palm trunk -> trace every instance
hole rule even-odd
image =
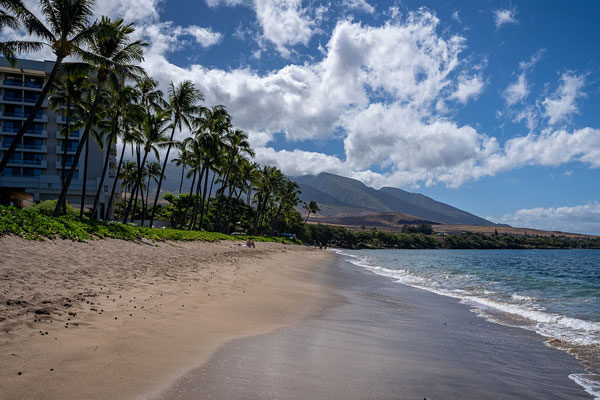
[[[199,179],[197,184],[194,205],[194,207],[191,220],[188,227],[189,230],[194,229],[195,229],[197,218],[200,195],[201,185],[203,178],[204,172],[206,168],[203,164],[203,166],[199,175]]]
[[[138,190],[141,189],[142,171],[144,165],[145,165],[147,157],[149,151],[145,151],[144,154],[143,159],[138,169],[138,173],[136,178],[135,191],[135,198],[136,196],[135,202],[137,206],[137,202]],[[126,223],[128,219],[130,210],[131,210],[131,203],[133,200],[133,198],[130,198],[129,204],[123,222]],[[133,218],[133,212],[132,214],[132,220]]]
[[[89,141],[90,140],[86,141],[84,159],[84,165],[83,180],[81,196],[80,215],[80,217],[83,217],[84,208],[86,195],[87,181],[88,160],[89,158]]]
[[[109,211],[112,206],[114,195],[118,181],[119,176],[122,165],[122,163],[126,146],[124,142],[123,144],[123,148],[121,153],[120,158],[115,177],[112,187],[107,207],[105,208],[105,212],[104,219],[107,219]]]
[[[310,211],[309,209],[304,223],[306,224],[309,218],[311,212]]]
[[[235,222],[236,218],[237,205],[239,204],[239,200],[241,196],[242,192],[242,188],[240,188],[239,191],[236,196],[236,202],[234,207],[230,207],[229,219],[228,219],[226,227],[227,228],[225,232],[227,234],[229,234],[229,226],[230,228],[232,221],[235,225],[236,221]]]
[[[202,230],[204,214],[204,205],[206,200],[208,181],[208,176],[209,168],[206,168],[206,172],[204,184],[204,190],[202,202],[202,206],[199,229]],[[208,208],[209,204],[207,202],[207,215],[208,213]],[[210,197],[209,195],[209,199],[210,201]]]
[[[151,228],[153,224],[157,202],[160,195],[160,191],[163,179],[168,161],[169,155],[172,145],[176,126],[174,124],[172,131],[164,162],[162,168],[160,177],[158,183],[156,195],[154,200],[152,214],[149,223],[149,227]]]
[[[230,186],[230,188],[226,205],[226,209],[230,211],[227,213],[229,216],[224,222],[226,223],[225,228],[225,234],[229,229],[230,222],[231,216],[231,212],[232,208],[231,204],[231,200],[233,193],[233,191]],[[219,231],[223,231],[223,224],[221,224]]]
[[[71,110],[71,101],[67,99],[66,110],[66,115],[65,138],[62,144],[64,144],[63,155],[61,166],[62,167],[61,172],[61,191],[65,184],[65,177],[66,161],[68,154],[68,148],[70,132]],[[64,201],[62,209],[62,215],[66,214],[66,201]]]
[[[209,200],[206,206],[206,214],[208,214],[208,208],[210,201],[210,197],[212,193],[213,189],[213,185],[216,177],[216,173],[213,173],[209,190],[208,195],[208,200]],[[208,172],[207,175],[208,177]]]
[[[99,103],[100,95],[100,91],[102,90],[104,82],[99,80],[94,102],[92,106],[90,114],[86,123],[85,129],[80,142],[79,143],[72,165],[65,184],[63,187],[53,214],[55,217],[59,216],[67,195],[68,190],[72,181],[73,175],[83,148],[88,141],[89,135],[94,119],[95,114]]]
[[[216,211],[217,209],[217,215],[215,216],[215,220],[213,226],[213,231],[220,231],[220,225],[222,217],[222,201],[224,194],[226,187],[227,189],[230,172],[233,162],[230,162],[225,173],[223,184],[221,188],[221,196],[218,196],[218,201]]]
[[[184,214],[181,221],[179,225],[181,229],[182,228],[186,225],[187,216],[191,205],[194,186],[195,184],[197,174],[197,170],[194,170],[193,177],[190,189],[189,196]]]
[[[92,210],[91,217],[94,221],[96,218],[97,208],[107,169],[109,162],[111,148],[113,140],[116,136],[116,118],[113,124],[107,145],[106,144],[107,150],[106,157],[104,163],[99,185],[96,193]]]
[[[136,182],[134,185],[134,190],[132,190],[132,195],[129,199],[124,218],[123,223],[127,223],[128,218],[131,211],[132,203],[135,196],[135,204],[137,204],[137,192],[138,188],[137,181],[141,180],[141,176],[142,170],[141,171],[140,151],[139,144],[136,144],[137,169],[137,173]],[[132,214],[132,219],[134,219],[133,216]]]
[[[182,167],[182,172],[181,177],[179,189],[179,195],[181,195],[182,190],[182,186],[184,179],[185,170],[185,166]]]
[[[146,191],[145,208],[147,211],[148,209],[149,195],[150,193],[151,177],[149,173],[148,178]],[[152,227],[151,224],[152,223],[149,223],[149,227]],[[151,213],[154,214],[154,213],[155,212]],[[142,224],[143,226],[143,223]]]
[[[62,67],[63,58],[59,57],[56,61],[46,83],[43,88],[30,114],[18,131],[13,141],[8,149],[4,152],[4,156],[0,162],[0,175],[17,149],[17,144],[21,142],[26,130],[32,126],[35,117],[42,107],[42,105],[59,71]],[[57,213],[58,214],[60,212],[60,208]]]
[[[146,208],[144,200],[144,192],[142,184],[140,183],[139,191],[140,193],[141,201],[142,205],[140,226],[144,226],[144,216],[146,212]],[[135,210],[135,204],[134,206],[134,212]],[[137,206],[137,202],[136,200],[136,204]],[[133,220],[133,215],[132,218]]]

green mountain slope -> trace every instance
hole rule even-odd
[[[378,190],[367,186],[357,180],[328,173],[322,173],[318,175],[306,175],[292,178],[301,186],[303,192],[301,197],[304,201],[315,200],[321,205],[325,206],[329,215],[333,215],[337,209],[341,213],[348,213],[349,209],[358,212],[397,212],[411,215],[428,220],[448,224],[485,225],[495,225],[489,221],[441,202],[436,201],[426,196],[416,193],[412,193],[393,188],[385,188]]]

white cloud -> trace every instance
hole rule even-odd
[[[129,0],[125,1],[121,0],[101,0],[96,2],[96,10],[94,15],[98,16],[103,15],[114,17],[123,17],[126,21],[146,24],[146,23],[158,21],[159,17],[159,10],[158,10],[161,0]]]
[[[494,11],[494,22],[497,29],[506,24],[515,24],[518,22],[516,18],[516,9],[499,9]]]
[[[205,0],[210,7],[243,5],[251,8],[255,11],[258,24],[263,32],[260,41],[262,46],[264,41],[272,43],[280,54],[286,58],[290,56],[292,47],[300,44],[307,46],[316,29],[316,22],[320,20],[326,8],[318,7],[312,10],[302,7],[302,0]],[[358,3],[366,0],[348,0]],[[313,18],[309,15],[310,10],[314,13]]]
[[[529,88],[524,71],[519,76],[516,82],[513,83],[508,86],[503,93],[505,99],[508,106],[511,106],[523,100],[528,96],[529,92]]]
[[[576,75],[572,73],[564,73],[561,77],[561,83],[559,87],[553,95],[544,99],[542,103],[545,108],[545,112],[544,114],[549,120],[549,124],[555,124],[568,118],[571,114],[578,113],[578,109],[576,103],[577,97],[584,97],[585,93],[581,91],[583,90],[585,78],[581,75]]]
[[[459,23],[461,23],[462,22],[460,18],[459,12],[460,11],[456,10],[451,14],[451,18],[455,21]]]
[[[375,8],[365,0],[343,0],[342,5],[351,9],[354,9],[362,11],[371,14],[375,12]]]
[[[309,17],[306,10],[302,8],[301,0],[256,0],[254,5],[258,22],[262,29],[263,33],[263,38],[273,43],[278,51],[285,57],[289,56],[290,52],[289,47],[299,44],[307,45],[314,32],[314,24]]]
[[[464,75],[458,78],[458,85],[455,92],[451,96],[451,98],[454,98],[464,104],[471,98],[477,98],[482,91],[484,87],[484,83],[480,75],[468,76]]]
[[[205,28],[193,25],[186,27],[185,32],[193,36],[197,42],[203,47],[209,47],[216,44],[220,43],[223,37],[222,33],[212,31],[212,28]]]
[[[600,234],[600,203],[596,201],[584,205],[543,208],[522,209],[498,218],[490,217],[487,218],[495,222],[504,223],[517,227],[529,227],[547,230],[593,234],[596,235]]]
[[[239,5],[244,4],[247,2],[244,0],[205,0],[206,4],[210,7],[226,6],[230,6],[230,7]]]

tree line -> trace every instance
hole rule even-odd
[[[340,226],[317,224],[307,224],[298,237],[306,243],[312,243],[335,247],[354,249],[367,249],[371,248],[386,249],[522,249],[600,249],[600,237],[570,237],[553,235],[547,236],[503,234],[465,233],[441,235],[436,235],[429,233],[422,233],[430,230],[423,226],[416,230],[408,230],[404,233],[397,233],[386,231],[381,231],[374,228],[367,230],[354,231]]]
[[[91,22],[94,0],[40,0],[41,18],[37,17],[21,0],[0,0],[0,27],[21,28],[31,35],[32,40],[11,40],[0,43],[0,51],[13,66],[17,66],[17,56],[49,47],[55,55],[54,65],[33,108],[0,162],[1,173],[48,96],[52,107],[63,116],[65,123],[60,134],[64,144],[61,165],[61,191],[53,215],[60,216],[66,212],[67,197],[79,160],[83,156],[83,171],[79,171],[83,183],[79,213],[83,217],[86,198],[89,142],[94,139],[104,151],[102,171],[89,217],[97,219],[101,192],[108,173],[112,147],[119,141],[122,145],[105,213],[114,207],[123,222],[127,223],[137,217],[151,228],[161,210],[176,228],[194,230],[208,229],[223,232],[235,231],[244,220],[243,228],[254,233],[283,233],[300,227],[319,207],[313,202],[305,205],[307,215],[305,221],[296,209],[301,205],[299,187],[274,166],[260,165],[252,161],[254,153],[245,132],[233,126],[232,119],[224,106],[203,106],[203,93],[190,81],[171,82],[166,95],[159,89],[157,81],[148,76],[141,66],[145,42],[134,39],[134,24],[104,16]],[[178,152],[173,161],[181,170],[179,193],[167,195],[168,207],[158,205],[168,163],[172,150]],[[116,184],[120,179],[125,201],[115,205]],[[188,193],[181,193],[185,177],[192,182]],[[187,134],[183,140],[176,140],[177,132]],[[126,160],[125,152],[131,150],[132,160]],[[151,184],[156,195],[150,198]],[[166,154],[161,162],[161,149]]]

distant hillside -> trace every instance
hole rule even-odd
[[[342,213],[331,216],[320,216],[310,217],[313,223],[323,222],[330,224],[346,226],[363,227],[370,228],[374,227],[392,231],[396,231],[401,230],[401,227],[408,224],[411,225],[419,224],[438,225],[438,222],[427,220],[407,214],[395,212],[384,212],[380,213],[354,214],[350,213],[346,214]]]
[[[301,198],[305,201],[315,200],[323,210],[322,216],[331,217],[341,215],[348,216],[353,214],[363,216],[370,213],[386,213],[391,212],[405,214],[436,223],[474,225],[494,225],[493,223],[484,219],[444,203],[439,202],[421,194],[407,192],[400,189],[390,188],[383,188],[379,190],[369,187],[357,180],[328,173],[322,173],[318,175],[306,175],[292,178],[300,185],[302,192]]]
[[[449,205],[435,200],[422,194],[408,192],[401,189],[389,187],[383,187],[380,190],[412,204],[418,205],[423,208],[446,215],[452,218],[462,224],[471,225],[495,225],[487,220]]]

